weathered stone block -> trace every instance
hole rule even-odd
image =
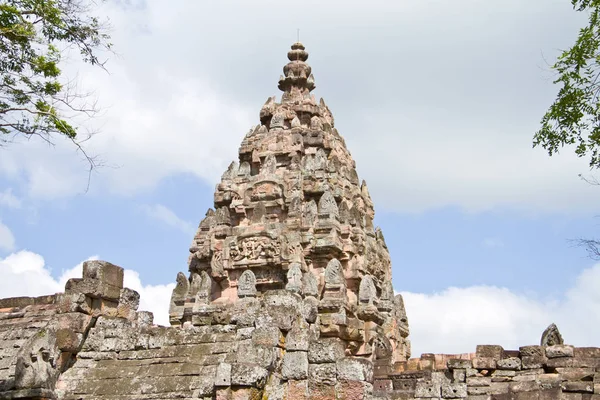
[[[421,382],[417,382],[415,390],[415,397],[422,398],[439,398],[441,394],[441,385],[431,382],[423,381]]]
[[[526,381],[522,382],[513,382],[509,383],[510,391],[513,392],[529,392],[536,391],[540,389],[540,384],[536,381]]]
[[[354,381],[342,381],[337,383],[335,387],[336,391],[336,400],[367,400],[372,393],[373,389],[371,384],[366,382]]]
[[[345,358],[337,361],[337,376],[338,380],[350,380],[372,382],[373,378],[373,366],[372,361],[361,358]]]
[[[476,357],[481,358],[489,358],[497,360],[503,358],[504,358],[504,350],[502,346],[496,345],[477,345],[476,350]]]
[[[491,373],[492,378],[492,382],[509,381],[513,380],[511,378],[517,375],[515,370],[496,370]],[[509,378],[510,379],[505,379],[505,378]]]
[[[312,400],[327,400],[336,398],[336,390],[335,386],[327,384],[323,384],[309,380],[308,383],[308,398]]]
[[[237,347],[236,356],[236,363],[245,363],[254,364],[271,371],[274,370],[275,364],[277,360],[277,348],[261,346],[255,346],[252,342],[246,343],[239,343]]]
[[[216,376],[214,385],[218,387],[219,386],[231,386],[231,374],[232,368],[231,364],[225,363],[220,363],[217,368]]]
[[[523,356],[521,360],[523,369],[536,369],[541,368],[546,364],[547,360],[548,359],[544,356],[540,355],[537,355],[533,356]]]
[[[148,327],[153,325],[153,320],[154,316],[152,312],[146,311],[138,311],[136,314],[136,322],[139,327]]]
[[[535,374],[529,374],[527,375],[517,375],[512,378],[513,381],[519,381],[517,382],[528,381],[535,381],[537,377],[536,376]]]
[[[441,391],[442,397],[447,398],[462,398],[467,397],[467,385],[464,383],[445,383],[441,385]]]
[[[510,357],[512,358],[504,358],[496,361],[497,367],[498,369],[507,370],[520,370],[521,368],[521,359],[514,357]]]
[[[106,261],[96,260],[88,260],[83,263],[83,279],[99,280],[106,284],[114,286],[120,289],[123,288],[124,270],[120,267]]]
[[[257,366],[258,365],[236,363],[231,365],[231,385],[240,386],[254,386],[259,388],[263,387],[268,376],[268,371],[264,368]]]
[[[558,399],[563,400],[581,400],[583,399],[583,395],[580,393],[566,392],[562,392],[558,398],[557,396]]]
[[[310,333],[308,325],[302,326],[296,326],[290,330],[285,338],[285,346],[286,350],[291,351],[308,351],[309,347]]]
[[[458,369],[458,368],[452,370],[453,377],[453,381],[456,382],[465,382],[466,380],[466,369]]]
[[[282,371],[282,378],[290,380],[300,380],[308,378],[308,359],[307,352],[299,351],[293,352],[286,352],[283,358]]]
[[[579,358],[600,358],[600,348],[596,347],[575,347],[574,350],[574,357]]]
[[[247,340],[252,338],[253,333],[255,329],[254,327],[245,327],[243,328],[238,328],[236,332],[236,336],[235,340],[238,341]]]
[[[68,280],[65,286],[65,294],[74,294],[81,293],[91,297],[111,300],[116,302],[119,300],[122,287],[112,285],[97,279],[87,279],[73,278]]]
[[[590,393],[594,393],[594,387],[593,382],[588,381],[586,382],[571,382],[567,381],[562,383],[561,387],[564,392]]]
[[[375,379],[373,385],[373,389],[374,393],[377,392],[382,393],[380,394],[385,395],[385,393],[390,392],[393,390],[393,383],[391,379]]]
[[[274,326],[262,326],[255,329],[252,334],[252,344],[256,346],[260,346],[273,347],[278,346],[283,347],[284,341],[284,337],[278,327]]]
[[[467,385],[475,387],[480,386],[490,386],[491,384],[491,377],[467,377],[466,381]]]
[[[484,397],[488,395],[491,391],[491,387],[489,386],[467,386],[467,394],[469,399],[470,399],[475,396],[479,397],[480,396]]]
[[[600,359],[592,358],[587,358],[561,357],[551,358],[547,360],[546,366],[551,368],[566,367],[571,367],[582,368],[587,367],[596,368],[600,367]]]
[[[324,385],[334,385],[336,381],[337,371],[336,363],[324,363],[320,364],[310,364],[308,370],[309,372],[308,376],[310,381],[313,382]]]
[[[396,392],[407,394],[414,394],[418,377],[406,376],[406,374],[394,374],[390,376],[392,380],[393,388]]]
[[[545,356],[545,347],[536,345],[531,345],[529,346],[523,346],[519,348],[519,350],[521,357],[528,356]]]
[[[120,293],[119,302],[117,308],[117,316],[121,318],[126,318],[132,320],[134,320],[136,316],[136,312],[139,306],[140,297],[139,293],[131,289],[127,288],[123,288]]]
[[[566,381],[593,381],[595,376],[594,368],[556,368],[556,370],[559,374],[561,380]]]
[[[345,344],[340,338],[322,338],[320,339],[309,343],[308,358],[310,363],[328,363],[337,361],[345,356]]]
[[[567,357],[573,357],[574,354],[574,350],[573,346],[567,345],[553,345],[555,346],[550,346],[546,347],[546,355],[548,358]]]
[[[472,359],[473,365],[473,367],[480,370],[487,369],[495,369],[496,367],[496,359],[489,357],[476,357]]]
[[[314,297],[308,297],[304,299],[302,306],[302,314],[306,321],[313,324],[316,320],[318,315],[318,307],[319,301]]]
[[[262,399],[275,400],[285,400],[287,389],[287,382],[283,381],[281,376],[276,373],[271,373],[265,386]]]
[[[470,360],[456,359],[450,359],[447,361],[447,365],[448,369],[462,369],[471,368],[472,366],[472,361]]]
[[[58,329],[56,332],[56,345],[58,349],[65,352],[76,353],[79,349],[81,342],[83,338],[83,334],[74,332],[73,330],[67,329]]]
[[[242,400],[259,399],[262,392],[258,389],[253,387],[249,388],[241,387],[243,388],[231,388],[231,395],[230,400]]]
[[[285,397],[286,400],[303,400],[308,399],[308,386],[306,380],[289,380],[287,384],[287,394]]]
[[[509,382],[491,382],[490,386],[489,387],[489,394],[494,395],[498,395],[505,394],[509,392]]]

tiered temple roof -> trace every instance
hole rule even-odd
[[[311,91],[316,87],[311,68],[307,63],[308,55],[302,43],[294,43],[287,55],[289,60],[277,87],[284,92],[279,103],[275,97],[269,97],[260,111],[260,124],[250,130],[243,139],[239,151],[239,159],[231,164],[216,187],[213,209],[209,209],[199,226],[190,249],[189,279],[180,274],[171,307],[172,325],[199,324],[213,311],[248,297],[259,297],[269,290],[285,289],[297,294],[317,312],[321,333],[355,331],[349,343],[352,355],[368,356],[372,353],[374,340],[379,340],[394,354],[394,360],[405,360],[410,354],[407,320],[401,296],[395,296],[391,278],[391,261],[381,230],[373,226],[374,207],[365,181],[359,181],[355,163],[334,123],[332,113],[323,100],[317,101]]]

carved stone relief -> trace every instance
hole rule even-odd
[[[252,261],[274,259],[279,257],[281,253],[281,245],[278,240],[263,236],[257,236],[240,239],[229,242],[229,257],[234,263],[234,265],[247,263],[247,262]]]
[[[328,262],[327,266],[325,270],[325,283],[326,287],[331,286],[336,286],[345,285],[345,279],[343,273],[343,269],[340,261],[334,258]]]
[[[318,297],[319,295],[317,279],[312,272],[308,271],[308,272],[304,273],[302,280],[303,280],[303,294],[306,296],[311,296]]]
[[[302,276],[301,265],[296,262],[291,264],[289,269],[287,273],[287,280],[286,289],[296,293],[300,293],[302,289]]]
[[[333,195],[330,190],[326,190],[321,197],[319,201],[318,211],[319,215],[323,215],[327,216],[331,218],[339,218],[339,210],[337,204]]]
[[[237,284],[238,286],[237,291],[238,297],[254,297],[256,294],[256,278],[254,274],[251,270],[245,270],[240,276]]]
[[[541,340],[541,345],[544,346],[562,345],[564,342],[562,336],[559,331],[556,325],[552,322],[545,330],[542,335]]]
[[[361,280],[359,288],[359,302],[362,303],[372,304],[375,302],[377,295],[376,288],[373,279],[370,275],[365,275]]]

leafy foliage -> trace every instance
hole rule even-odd
[[[533,142],[534,146],[542,146],[551,156],[567,145],[574,145],[576,154],[580,157],[590,157],[590,167],[595,168],[600,167],[600,57],[599,49],[600,45],[600,0],[572,0],[573,7],[576,11],[589,13],[589,20],[588,25],[581,29],[574,45],[559,56],[552,69],[557,72],[558,77],[554,83],[562,85],[555,101],[549,108],[543,117],[541,123],[541,129],[535,134]]]
[[[0,5],[0,145],[7,143],[16,136],[39,136],[48,141],[54,136],[61,135],[71,140],[79,146],[76,140],[78,132],[72,121],[73,116],[81,114],[92,115],[96,110],[85,102],[87,95],[75,92],[73,84],[63,82],[60,66],[62,57],[67,50],[78,49],[83,61],[95,65],[103,66],[97,57],[98,50],[110,49],[109,37],[97,19],[88,13],[94,4],[84,0],[1,0]]]

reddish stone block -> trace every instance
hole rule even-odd
[[[335,387],[330,385],[316,384],[310,384],[309,387],[309,398],[313,400],[322,400],[335,399]]]
[[[362,400],[366,398],[367,394],[367,384],[363,382],[357,381],[341,381],[335,387],[336,391],[336,395],[335,399],[340,400]]]
[[[288,381],[287,392],[286,400],[304,400],[308,399],[307,381],[305,380],[297,381],[293,380]]]
[[[216,400],[232,400],[232,395],[230,387],[225,389],[217,389],[216,392]]]

